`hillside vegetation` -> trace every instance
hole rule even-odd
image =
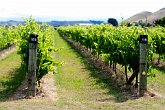
[[[153,23],[154,21],[162,18],[165,17],[165,8],[163,8],[153,13],[152,12],[144,11],[140,13],[134,15],[126,20],[126,22],[137,22],[141,21],[149,23]]]

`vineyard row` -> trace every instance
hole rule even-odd
[[[114,27],[111,25],[107,24],[103,24],[101,25],[96,25],[84,27],[77,26],[59,27],[58,30],[59,32],[62,36],[66,36],[80,43],[94,54],[97,56],[101,56],[103,61],[104,62],[110,64],[117,64],[117,63],[123,66],[125,66],[126,69],[133,70],[133,73],[138,73],[139,71],[139,59],[140,55],[139,50],[140,43],[139,42],[139,35],[144,34],[148,35],[148,62],[152,61],[153,53],[157,53],[162,57],[165,52],[165,28],[162,27],[146,28],[145,29],[141,27],[133,26],[133,25],[129,27],[122,25],[118,27]]]
[[[37,64],[36,77],[37,77],[36,81],[38,81],[46,74],[50,71],[56,72],[55,71],[55,66],[60,64],[60,62],[54,60],[52,53],[53,52],[57,50],[54,45],[55,33],[54,27],[48,25],[43,23],[44,24],[39,24],[36,22],[34,20],[31,16],[29,19],[26,19],[24,20],[25,24],[23,25],[8,27],[9,26],[0,27],[0,50],[2,50],[14,44],[16,44],[18,47],[18,54],[20,54],[22,61],[22,65],[25,69],[27,73],[28,69],[28,65],[29,53],[29,48],[30,34],[36,34],[38,35],[37,54]]]

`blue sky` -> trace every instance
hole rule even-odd
[[[121,18],[122,17],[127,18],[137,13],[144,11],[149,11],[154,12],[164,7],[165,7],[165,1],[163,0],[0,0],[0,19],[7,18],[12,18],[17,17],[21,18],[24,17],[28,17],[31,15],[34,17],[48,18],[52,19],[65,20],[76,20],[95,19],[105,19],[111,17],[117,18]]]

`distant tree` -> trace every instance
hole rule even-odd
[[[136,24],[139,26],[145,27],[146,25],[147,24],[143,21],[141,20]]]
[[[148,23],[147,22],[146,27],[152,27],[154,25],[150,23]]]
[[[159,25],[165,27],[165,17],[162,18],[158,20],[156,20],[154,24],[157,25]]]
[[[144,27],[148,26],[147,27],[151,26],[148,22],[146,25],[146,23],[141,20],[137,22],[131,22],[133,23],[129,22],[126,24],[128,27],[135,25],[133,26],[139,26]]]
[[[108,23],[113,25],[114,26],[118,26],[118,23],[116,19],[112,18],[108,18]]]

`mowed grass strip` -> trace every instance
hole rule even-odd
[[[39,100],[24,100],[12,101],[0,102],[0,109],[9,110],[101,110],[156,110],[164,110],[165,106],[165,99],[161,98],[147,98],[133,99],[125,100],[125,99],[121,93],[121,91],[116,87],[114,83],[111,83],[111,81],[105,77],[98,76],[99,70],[92,65],[93,64],[88,64],[88,62],[76,51],[71,46],[56,33],[55,38],[56,47],[61,48],[63,49],[58,52],[58,54],[55,54],[55,58],[60,61],[64,61],[64,65],[63,66],[58,68],[58,73],[54,75],[55,82],[55,86],[57,86],[57,91],[58,99],[57,101]],[[148,81],[148,87],[151,88],[161,94],[165,91],[165,85],[163,81],[164,81],[165,76],[164,72],[157,70],[152,70],[152,71],[157,73],[155,78],[149,78]]]
[[[91,64],[88,63],[73,47],[64,40],[59,37],[58,33],[57,32],[56,39],[56,47],[63,48],[57,53],[59,54],[55,57],[60,61],[64,61],[64,65],[58,70],[58,74],[55,75],[55,80],[58,87],[58,91],[59,99],[57,102],[60,106],[67,106],[71,107],[74,106],[78,108],[79,109],[101,109],[105,110],[112,109],[118,109],[116,110],[124,109],[124,110],[128,109],[132,110],[133,109],[137,109],[142,110],[146,109],[148,110],[161,109],[165,107],[165,103],[164,99],[147,98],[133,99],[134,100],[129,99],[127,100],[122,94],[119,88],[105,77],[101,77],[96,75],[100,71]],[[160,73],[161,78],[157,77],[156,79],[152,78],[149,78],[149,88],[154,86],[152,85],[155,84],[160,84],[161,86],[160,87],[165,86],[165,84],[162,85],[162,83],[164,79],[164,74]],[[158,89],[159,87],[155,87],[154,90],[160,90],[163,94],[162,90]],[[156,82],[161,79],[161,83],[159,83],[160,81]]]
[[[110,104],[110,105],[115,102],[119,102],[125,100],[121,93],[121,91],[117,88],[115,84],[110,82],[106,77],[102,76],[97,76],[97,74],[101,71],[93,66],[95,65],[90,64],[69,44],[66,41],[59,37],[58,33],[55,40],[57,49],[58,48],[63,48],[57,53],[56,58],[59,60],[64,62],[63,66],[58,69],[58,73],[55,76],[55,80],[58,87],[59,103],[65,104],[69,102],[75,104],[75,103],[79,104],[83,104],[87,106],[95,106],[99,108],[103,105]],[[111,108],[112,107],[113,109],[113,106],[107,106]]]
[[[25,73],[21,67],[21,61],[20,57],[17,53],[17,51],[14,52],[8,55],[3,59],[0,60],[0,101],[3,101],[8,99],[8,98],[13,92],[21,83],[24,78],[25,74]]]

